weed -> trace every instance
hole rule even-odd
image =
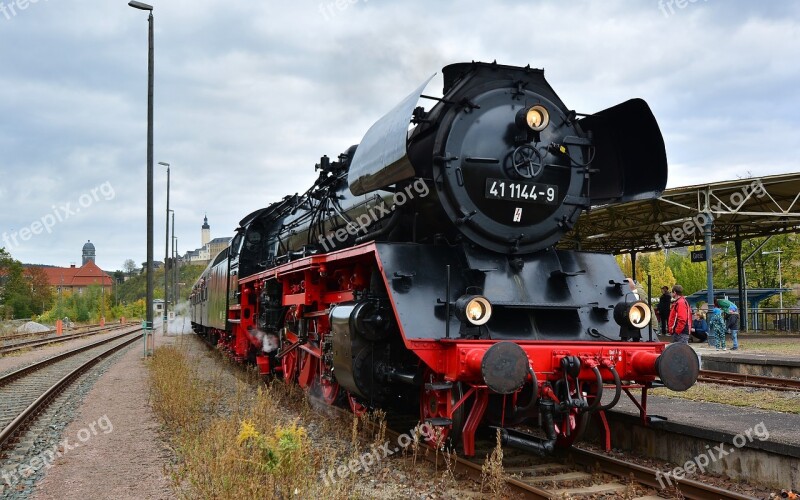
[[[481,492],[488,488],[491,498],[497,499],[506,498],[506,491],[505,474],[503,466],[503,453],[499,428],[496,433],[496,445],[491,454],[486,459],[482,467],[482,477]]]
[[[246,382],[240,380],[225,402],[221,401],[223,379],[221,371],[213,371],[203,379],[183,348],[172,346],[157,349],[150,364],[151,398],[154,409],[171,432],[180,463],[171,474],[180,495],[188,498],[352,498],[355,481],[342,481],[326,486],[320,480],[318,472],[336,466],[341,453],[324,442],[312,442],[307,428],[299,425],[297,418],[286,407],[303,407],[295,401],[303,399],[298,390],[277,382],[253,392]]]

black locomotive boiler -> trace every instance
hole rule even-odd
[[[646,420],[646,391],[658,382],[679,391],[694,385],[699,367],[697,356],[689,346],[647,342],[623,342],[649,323],[651,309],[641,301],[611,255],[559,249],[554,246],[590,207],[656,197],[665,189],[667,174],[665,146],[657,123],[645,101],[636,98],[587,116],[568,109],[537,69],[473,62],[445,66],[442,98],[423,96],[426,81],[369,129],[362,141],[332,160],[325,155],[316,166],[320,176],[306,193],[288,196],[243,218],[230,247],[215,258],[192,290],[193,329],[240,361],[256,363],[262,374],[279,376],[313,392],[330,404],[348,404],[357,412],[370,407],[419,408],[419,418],[441,429],[443,436],[462,443],[466,455],[473,454],[476,429],[485,423],[500,427],[505,442],[544,454],[578,440],[590,416],[614,406],[624,391],[642,389],[642,420]],[[544,438],[520,434],[511,428],[523,422],[541,424]],[[428,110],[418,105],[421,96],[433,104]]]

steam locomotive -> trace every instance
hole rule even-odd
[[[263,375],[279,376],[310,391],[329,404],[347,404],[356,412],[375,407],[406,410],[419,407],[419,418],[441,431],[435,435],[462,444],[465,455],[475,454],[475,434],[481,424],[499,427],[504,442],[544,455],[579,439],[589,418],[614,406],[623,392],[637,403],[646,422],[646,394],[656,384],[681,392],[695,384],[700,364],[690,346],[638,340],[652,313],[610,255],[556,248],[558,242],[590,207],[657,197],[667,185],[665,142],[646,102],[636,98],[593,114],[580,114],[567,108],[538,69],[476,62],[445,66],[442,98],[423,95],[428,79],[370,128],[361,142],[333,159],[323,156],[316,166],[320,176],[307,192],[286,197],[243,218],[229,247],[215,257],[193,288],[191,306],[193,330],[237,360],[256,364]],[[520,433],[513,427],[528,422],[542,426],[539,435]],[[417,105],[421,99],[433,102],[429,110]],[[636,401],[631,389],[641,389],[641,402]]]

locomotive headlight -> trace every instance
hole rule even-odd
[[[485,297],[478,295],[464,295],[457,300],[455,304],[457,315],[460,320],[469,322],[471,325],[478,326],[486,324],[491,317],[492,311],[491,303]]]
[[[524,109],[519,111],[516,117],[516,122],[517,126],[523,129],[526,127],[534,131],[542,131],[549,125],[550,119],[548,110],[543,106],[538,104],[526,109]]]
[[[651,313],[650,309],[645,302],[639,301],[628,303],[620,303],[615,306],[614,311],[614,317],[616,322],[622,326],[630,326],[634,328],[640,329],[646,326],[651,321]]]

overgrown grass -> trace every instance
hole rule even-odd
[[[418,459],[422,455],[435,452],[419,446],[421,439],[418,430],[409,433],[410,444],[403,452],[387,457],[378,457],[367,470],[345,471],[363,460],[366,453],[376,454],[388,440],[385,413],[378,411],[360,417],[331,415],[328,406],[309,399],[301,389],[278,380],[266,385],[253,383],[253,375],[242,372],[232,389],[227,370],[211,367],[218,364],[189,358],[187,346],[157,348],[150,366],[152,405],[168,430],[179,460],[171,472],[178,494],[185,498],[258,498],[309,499],[398,498],[433,495],[437,498],[503,497],[502,449],[498,448],[486,462],[484,484],[471,486],[477,491],[469,492],[469,485],[454,476],[454,454],[440,450],[444,463],[433,470]]]
[[[800,394],[792,392],[773,391],[765,389],[754,389],[724,386],[716,384],[708,384],[700,383],[683,392],[675,392],[665,388],[653,389],[652,394],[656,396],[663,396],[686,399],[694,401],[712,402],[743,407],[751,407],[766,410],[790,413],[800,413]]]
[[[170,430],[177,432],[192,433],[197,432],[202,429],[203,410],[206,405],[217,399],[203,385],[197,376],[195,367],[190,364],[183,350],[174,346],[165,346],[155,350],[150,367],[151,397],[151,405]]]
[[[486,491],[492,499],[499,499],[506,498],[506,490],[505,473],[503,465],[503,453],[500,430],[496,430],[496,445],[491,454],[486,459],[482,467],[482,479],[481,492]]]
[[[306,427],[299,424],[298,415],[304,421],[312,413],[299,391],[280,382],[259,388],[253,397],[251,385],[238,380],[235,395],[224,398],[221,377],[203,378],[182,347],[166,346],[155,351],[150,367],[152,406],[171,434],[180,462],[171,473],[180,495],[186,498],[353,498],[355,477],[328,484],[323,482],[319,471],[326,471],[341,464],[343,452],[324,440],[314,440]],[[341,437],[341,429],[322,420],[313,424],[322,434]]]

